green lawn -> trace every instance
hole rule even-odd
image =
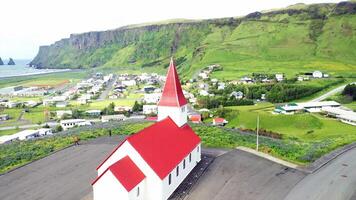
[[[312,142],[320,141],[328,139],[338,140],[336,141],[342,140],[346,143],[350,143],[356,140],[356,127],[342,123],[335,119],[327,118],[318,114],[311,114],[307,113],[291,115],[282,115],[272,114],[271,112],[274,108],[273,104],[265,103],[254,106],[227,107],[235,111],[228,118],[229,122],[228,127],[236,127],[246,129],[256,129],[256,121],[258,114],[260,117],[260,127],[264,129],[282,134],[286,138],[295,138],[301,141]]]

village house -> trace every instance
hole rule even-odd
[[[227,124],[229,122],[223,118],[215,118],[214,117],[213,122],[212,124],[216,126],[223,126]]]
[[[72,111],[70,110],[58,110],[57,112],[56,110],[56,115],[58,119],[61,119],[65,116],[72,116]]]
[[[68,106],[68,102],[66,101],[57,101],[56,103],[56,107],[59,108],[63,108]]]
[[[101,110],[88,110],[84,112],[86,113],[86,115],[94,117],[97,117],[101,115]]]
[[[320,71],[314,71],[312,74],[313,78],[323,78],[323,73]]]
[[[101,117],[101,121],[104,123],[104,122],[117,121],[121,121],[126,120],[126,118],[123,114],[119,114],[117,115],[104,115]]]
[[[122,81],[121,83],[126,86],[128,87],[133,86],[137,85],[136,84],[136,80],[124,80],[126,81]]]
[[[244,92],[239,91],[235,92],[237,91],[233,91],[230,95],[230,97],[234,97],[236,99],[242,99],[244,94],[242,93]]]
[[[143,99],[145,103],[150,104],[156,104],[158,103],[160,99],[162,94],[160,93],[150,93],[148,94],[144,94],[144,99]]]
[[[0,117],[0,121],[5,121],[10,119],[9,115],[7,114],[1,114]]]
[[[29,130],[24,130],[14,134],[10,135],[1,136],[0,139],[0,144],[7,143],[17,140],[26,140],[47,135],[52,135],[52,130],[47,128],[43,128],[41,129],[33,130],[27,129]]]
[[[163,92],[162,97],[158,104],[158,122],[130,136],[119,145],[113,151],[97,168],[98,176],[92,184],[93,188],[93,200],[132,200],[136,199],[153,200],[167,200],[176,189],[194,168],[201,159],[201,140],[195,133],[187,123],[187,102],[183,94],[179,80],[178,75],[172,60],[168,70],[166,83]]]
[[[143,114],[147,115],[152,114],[157,114],[158,110],[158,109],[157,105],[143,105]]]
[[[74,127],[79,126],[86,126],[91,125],[91,122],[88,121],[84,119],[70,119],[66,120],[61,120],[60,123],[61,127],[62,125],[63,130],[67,130]]]
[[[115,106],[114,109],[115,112],[123,113],[124,112],[132,112],[132,106]]]
[[[276,78],[277,82],[280,82],[284,80],[284,75],[282,74],[275,74],[275,80]]]
[[[5,103],[5,107],[9,108],[13,108],[17,107],[20,103],[19,102],[9,101]]]

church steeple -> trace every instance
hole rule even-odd
[[[174,64],[173,58],[171,58],[170,64],[168,70],[166,80],[163,91],[162,96],[158,104],[158,120],[164,119],[168,116],[172,118],[178,126],[184,125],[187,121],[187,111],[186,104],[187,106],[187,101],[184,96],[176,68]]]
[[[169,68],[167,73],[166,80],[163,91],[162,96],[158,104],[158,106],[167,106],[180,107],[187,104],[187,102],[184,96],[176,68],[174,64],[173,58],[171,58]]]

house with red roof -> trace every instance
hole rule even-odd
[[[213,121],[213,125],[219,125],[223,126],[227,124],[228,122],[226,119],[222,118],[214,118]]]
[[[115,148],[112,152],[97,168],[98,176],[92,183],[94,200],[137,200],[167,200],[176,189],[188,175],[201,159],[201,141],[199,137],[187,123],[187,102],[183,94],[178,75],[172,58],[168,71],[161,99],[158,104],[158,119],[156,123],[130,136]]]

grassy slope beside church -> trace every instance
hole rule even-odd
[[[188,21],[182,20],[123,27],[118,29],[100,32],[92,32],[74,35],[67,39],[63,39],[49,46],[41,47],[39,52],[32,64],[43,67],[83,68],[100,67],[113,70],[126,69],[137,70],[142,68],[149,71],[164,72],[168,62],[168,58],[172,55],[176,56],[178,68],[181,74],[187,78],[193,75],[202,68],[208,65],[217,63],[224,67],[223,71],[213,74],[221,78],[230,79],[252,72],[263,72],[270,73],[283,72],[289,75],[314,70],[323,70],[334,74],[346,76],[355,76],[356,66],[356,36],[355,32],[356,24],[356,3],[348,2],[349,3],[330,4],[298,5],[279,10],[251,14],[245,17],[194,21]]]

